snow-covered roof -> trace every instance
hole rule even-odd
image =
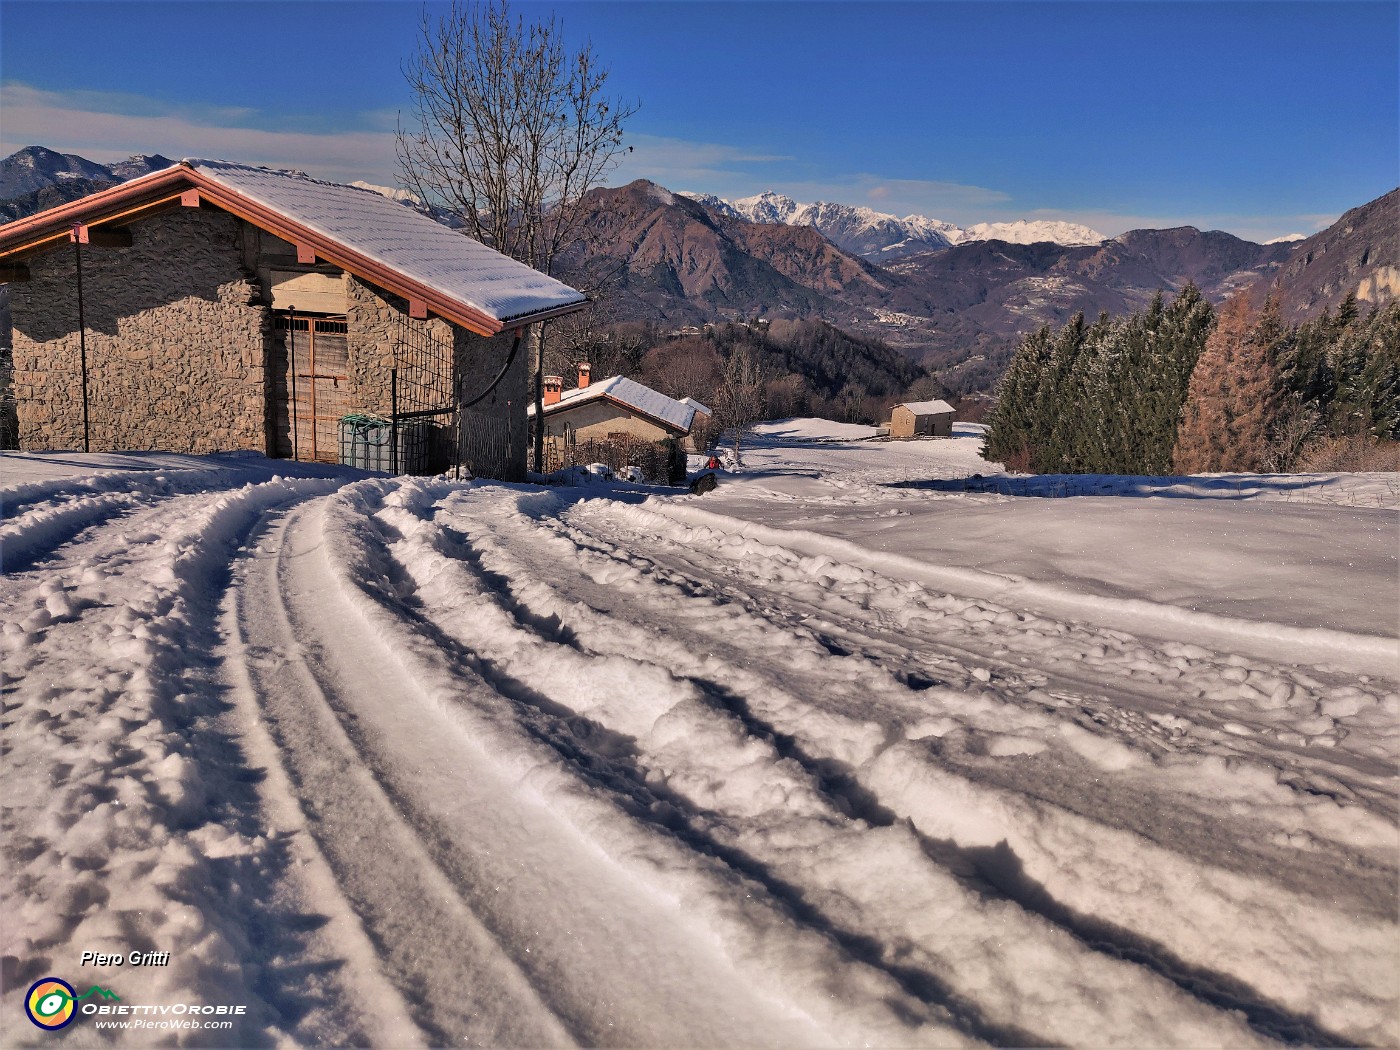
[[[413,316],[436,314],[483,335],[578,309],[588,302],[582,293],[382,195],[369,190],[315,180],[301,173],[259,168],[224,161],[191,159],[0,227],[0,259],[17,260],[67,242],[75,225],[128,224],[169,207],[209,205],[229,212],[297,246],[298,252],[330,263],[408,300]]]
[[[563,393],[559,402],[545,406],[544,411],[547,415],[573,408],[585,403],[601,399],[608,399],[685,433],[689,432],[698,404],[675,400],[642,384],[622,376],[614,376]],[[528,414],[533,415],[535,409],[533,404],[526,409]]]
[[[319,181],[304,175],[213,160],[189,159],[184,162],[219,185],[263,205],[394,270],[504,323],[586,301],[580,292],[372,190]]]
[[[698,412],[707,416],[712,416],[713,414],[711,409],[694,398],[688,396],[680,399],[680,403],[692,406]]]
[[[900,404],[916,415],[926,415],[952,413],[956,410],[944,400],[931,400],[918,402],[905,402]]]

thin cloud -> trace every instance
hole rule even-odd
[[[676,138],[633,133],[624,139],[630,148],[609,181],[620,184],[643,178],[673,190],[694,190],[702,192],[720,192],[709,187],[730,185],[734,180],[749,177],[752,165],[765,166],[791,162],[794,158],[723,144],[690,141]]]
[[[806,180],[793,183],[783,191],[801,201],[825,200],[868,207],[902,216],[914,214],[947,221],[960,222],[984,221],[970,216],[980,215],[1011,200],[1010,195],[997,189],[947,181],[891,178],[871,173],[861,173],[833,180]]]
[[[16,82],[0,84],[0,149],[7,153],[34,144],[100,161],[118,160],[135,153],[212,157],[282,168],[297,168],[327,180],[395,185],[394,110],[382,109],[359,115],[359,128],[328,131],[246,126],[257,114],[244,108],[180,106],[136,95],[87,91],[52,92]],[[625,140],[632,148],[608,180],[614,186],[642,177],[676,190],[708,192],[732,199],[773,189],[801,201],[825,200],[868,207],[902,216],[916,214],[964,225],[1022,219],[1056,220],[1084,224],[1111,238],[1132,229],[1194,226],[1203,230],[1223,230],[1257,243],[1295,232],[1311,234],[1330,225],[1339,216],[1318,214],[1133,214],[1100,209],[1021,208],[1010,194],[996,189],[944,181],[889,178],[867,172],[822,181],[795,175],[796,158],[732,145],[636,133]]]
[[[134,153],[159,153],[176,158],[188,156],[210,157],[284,168],[299,168],[319,177],[337,181],[363,180],[378,184],[394,185],[394,136],[391,131],[375,129],[319,133],[238,126],[231,117],[242,112],[237,109],[192,111],[160,106],[151,99],[146,112],[119,112],[121,108],[131,108],[131,96],[108,96],[103,100],[91,92],[65,94],[38,90],[22,84],[7,83],[0,87],[0,108],[4,116],[0,148],[9,153],[33,143],[100,161],[118,160]]]

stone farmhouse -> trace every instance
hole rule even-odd
[[[397,443],[412,432],[432,447],[419,466],[436,471],[456,460],[482,476],[522,478],[527,457],[527,353],[520,348],[524,326],[586,306],[583,294],[379,194],[290,173],[215,161],[191,160],[0,227],[0,280],[10,283],[15,388],[21,449],[156,450],[202,453],[246,449],[275,456],[337,463],[340,419],[348,414],[388,418]]]
[[[579,364],[578,369],[578,386],[566,392],[562,390],[563,379],[559,376],[545,376],[543,406],[546,443],[561,448],[582,443],[607,441],[658,442],[677,438],[687,451],[697,451],[691,436],[710,420],[711,412],[707,407],[691,398],[676,400],[626,377],[614,376],[596,383],[591,381],[589,364]],[[534,408],[532,404],[527,411],[533,420]]]
[[[928,401],[897,404],[892,410],[889,426],[889,436],[893,439],[908,439],[919,436],[951,436],[954,408],[943,400]]]

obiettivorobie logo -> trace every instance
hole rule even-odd
[[[72,1022],[76,1014],[76,1003],[95,995],[103,999],[120,1001],[120,997],[110,990],[94,986],[79,997],[71,984],[57,977],[46,977],[34,983],[26,994],[25,1005],[26,1014],[35,1025],[44,1030],[55,1031],[63,1028]]]

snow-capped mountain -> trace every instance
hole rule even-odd
[[[735,210],[750,221],[771,224],[800,225],[794,219],[800,209],[804,207],[788,196],[771,191],[766,191],[761,194],[736,200],[731,203]]]
[[[412,205],[418,205],[422,202],[417,195],[406,189],[382,186],[359,180],[350,183],[351,186],[377,193],[397,202]]]
[[[1067,246],[1097,245],[1108,239],[1102,234],[1084,225],[1060,221],[1028,220],[1018,220],[1013,222],[979,223],[964,229],[962,240],[954,243],[988,240],[998,240],[1019,244],[1028,244],[1049,242]]]
[[[1291,233],[1262,242],[1267,245],[1271,245],[1281,243],[1290,243],[1302,241],[1307,239],[1308,235],[1300,233]]]
[[[801,204],[785,194],[768,191],[757,195],[731,201],[709,194],[682,192],[687,197],[719,213],[758,223],[812,226],[842,249],[866,257],[886,261],[967,242],[996,239],[1023,244],[1047,242],[1073,246],[1098,244],[1107,238],[1084,225],[1053,221],[1019,221],[1011,223],[983,223],[964,229],[951,223],[918,215],[898,216],[863,207],[823,201]]]
[[[733,218],[744,218],[748,217],[741,213],[729,202],[713,194],[687,192],[681,191],[679,195],[694,201],[719,214]]]
[[[755,196],[724,203],[749,221],[761,223],[812,226],[844,250],[869,258],[877,258],[886,261],[918,252],[940,249],[957,242],[961,231],[952,224],[917,215],[902,217],[868,208],[824,201],[802,204],[785,195],[770,191]]]

